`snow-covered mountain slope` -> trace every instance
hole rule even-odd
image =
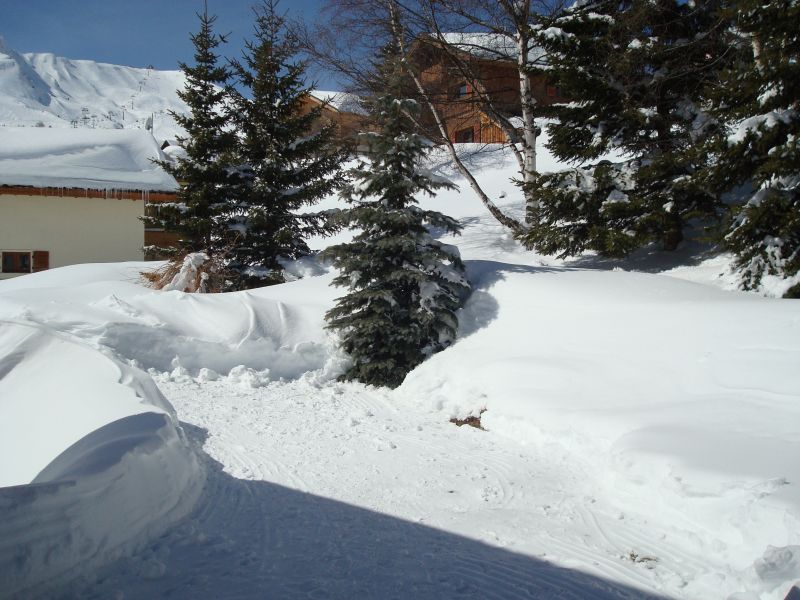
[[[47,53],[17,53],[0,38],[0,126],[29,126],[120,128],[143,128],[152,116],[155,136],[159,139],[172,139],[181,131],[167,111],[188,112],[187,106],[177,95],[176,91],[184,87],[184,75],[179,71],[162,71],[101,63],[87,60],[74,60]]]

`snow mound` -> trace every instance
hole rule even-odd
[[[477,290],[461,314],[461,340],[451,348],[434,356],[408,375],[398,395],[458,419],[484,412],[480,422],[489,430],[538,448],[557,447],[585,461],[587,472],[596,473],[606,492],[616,499],[622,518],[638,514],[656,530],[653,546],[668,555],[671,542],[692,553],[707,547],[716,569],[744,572],[767,547],[797,544],[800,527],[800,490],[795,481],[800,465],[800,440],[797,436],[800,344],[800,303],[765,299],[742,293],[731,293],[667,277],[639,273],[587,271],[474,261],[469,271]],[[640,503],[647,489],[647,507]]]
[[[148,376],[80,342],[42,326],[4,321],[0,327],[0,455],[6,457],[0,467],[0,570],[3,574],[3,593],[15,597],[40,593],[63,579],[74,577],[130,552],[159,535],[191,511],[203,485],[203,470],[177,423],[175,412]]]
[[[338,292],[328,285],[331,275],[299,280],[285,285],[225,294],[189,294],[178,291],[157,291],[145,288],[133,278],[137,270],[151,269],[159,263],[125,263],[117,269],[84,265],[49,271],[2,282],[0,286],[0,312],[19,320],[42,324],[82,339],[94,347],[106,349],[118,358],[147,370],[181,376],[181,369],[194,378],[204,368],[226,375],[239,366],[261,372],[269,370],[269,379],[295,379],[307,372],[322,368],[328,359],[330,342],[323,328],[323,312]],[[94,281],[88,275],[95,267],[101,276]]]

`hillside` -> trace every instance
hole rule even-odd
[[[101,63],[88,60],[74,60],[47,53],[17,53],[0,38],[0,126],[49,127],[144,128],[148,119],[152,116],[155,137],[160,140],[174,138],[180,131],[168,111],[187,112],[187,106],[177,95],[176,90],[184,86],[184,75],[179,71],[162,71]]]

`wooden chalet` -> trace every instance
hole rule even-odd
[[[490,96],[497,111],[521,125],[520,88],[516,45],[510,37],[498,34],[470,33],[445,33],[441,39],[431,36],[419,37],[410,50],[411,57],[444,122],[448,139],[455,143],[499,143],[508,141],[506,135],[485,108],[478,90],[483,90]],[[548,105],[563,100],[559,89],[550,83],[546,71],[546,62],[543,52],[538,48],[532,50],[530,60],[542,68],[541,74],[529,76],[534,96],[539,105]],[[432,132],[432,138],[441,137],[429,113],[424,118],[424,123]]]
[[[360,99],[357,95],[344,92],[313,90],[304,97],[301,113],[305,114],[316,108],[321,107],[321,117],[314,123],[311,133],[319,132],[324,126],[334,122],[337,126],[337,138],[345,142],[355,140],[359,132],[364,130],[367,125],[367,112],[363,106]]]

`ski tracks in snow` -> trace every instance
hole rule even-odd
[[[109,566],[93,582],[78,581],[68,593],[97,598],[494,598],[656,598],[662,577],[652,565],[635,563],[625,557],[638,541],[635,534],[608,536],[605,529],[616,517],[591,496],[594,481],[556,452],[546,453],[471,427],[455,427],[439,414],[400,402],[387,391],[354,384],[316,384],[306,379],[249,389],[225,379],[200,383],[187,379],[158,384],[175,407],[185,427],[204,449],[211,474],[203,497],[190,519],[138,555]]]

